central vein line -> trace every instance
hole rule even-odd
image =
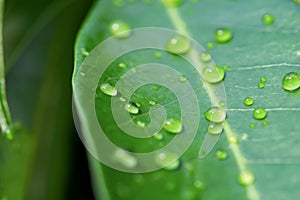
[[[186,29],[186,24],[182,18],[181,17],[177,9],[175,8],[170,8],[166,6],[165,7],[166,9],[170,19],[177,30],[179,32],[184,35],[185,35],[189,36],[188,32]],[[230,147],[232,151],[238,167],[240,172],[241,173],[245,172],[249,172],[247,165],[246,159],[240,149],[239,144],[234,143],[230,143]],[[260,198],[255,186],[253,185],[246,186],[247,194],[249,200],[259,200]],[[227,120],[224,123],[224,129],[227,139],[229,140],[232,138],[236,138],[236,135],[230,126],[230,125]],[[216,96],[210,86],[204,81],[203,81],[205,88],[211,99],[212,103],[218,102],[218,100]],[[197,60],[197,57],[192,58]],[[191,51],[195,51],[192,48]]]

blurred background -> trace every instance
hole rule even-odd
[[[71,109],[71,79],[73,67],[73,49],[77,32],[91,5],[92,0],[30,0],[26,1],[16,0],[5,1],[4,18],[4,50],[8,99],[15,128],[15,138],[12,142],[0,138],[0,200],[17,200],[21,195],[26,199],[93,199],[85,150],[74,128]]]

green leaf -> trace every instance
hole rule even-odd
[[[229,65],[224,82],[226,93],[227,120],[224,124],[224,131],[212,152],[204,159],[198,160],[198,152],[204,138],[208,124],[204,117],[204,113],[210,106],[211,91],[205,89],[197,72],[193,67],[178,56],[162,51],[159,58],[155,57],[157,50],[150,49],[131,52],[116,59],[99,79],[99,84],[108,83],[114,86],[123,74],[136,66],[145,63],[156,62],[171,66],[182,73],[192,85],[196,92],[201,113],[197,137],[187,152],[180,158],[181,164],[177,170],[168,170],[164,169],[154,172],[142,174],[132,174],[117,171],[99,163],[94,159],[90,158],[94,182],[94,189],[100,199],[102,195],[107,199],[230,199],[295,199],[299,196],[300,176],[298,172],[300,161],[298,148],[300,140],[299,108],[300,92],[288,92],[282,89],[281,82],[286,73],[294,71],[299,73],[300,46],[299,41],[300,6],[292,1],[252,1],[204,0],[202,1],[186,1],[178,7],[166,8],[161,1],[99,1],[95,5],[78,36],[75,54],[76,58],[73,80],[73,90],[79,89],[78,77],[85,58],[99,43],[111,36],[110,27],[113,22],[121,20],[132,28],[155,27],[171,28],[187,34],[205,47],[219,66]],[[110,97],[97,90],[95,99],[97,116],[101,125],[107,133],[107,137],[117,145],[123,148],[138,152],[146,152],[166,146],[175,136],[162,130],[164,140],[140,139],[130,137],[122,132],[116,124],[112,115]],[[168,117],[180,118],[180,108],[175,95],[163,87],[158,90],[150,90],[154,85],[140,87],[129,100],[140,105],[140,114],[132,116],[133,120],[149,123],[149,100],[157,102],[164,106]],[[233,37],[230,42],[223,44],[215,43],[215,31],[220,28],[227,28],[232,31]],[[264,107],[268,112],[267,118],[263,120],[255,120],[252,113],[255,107]],[[263,24],[263,16],[268,13],[275,17],[274,24]],[[254,98],[255,103],[249,107],[244,105],[243,101],[248,96]],[[217,158],[218,150],[225,150],[229,156],[225,160]],[[267,79],[263,88],[257,87],[263,77]],[[118,63],[125,63],[127,68],[118,67]],[[208,43],[213,43],[215,48],[206,48]],[[78,114],[85,125],[84,117]],[[75,95],[75,99],[84,97]],[[189,123],[182,126],[189,127]]]

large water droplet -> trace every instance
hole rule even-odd
[[[166,120],[163,126],[164,129],[168,132],[176,134],[181,132],[182,130],[182,124],[180,120],[172,118],[170,118]]]
[[[136,114],[139,113],[139,109],[133,104],[131,103],[129,103],[125,105],[125,109],[130,113],[132,114]]]
[[[219,65],[213,67],[209,66],[205,68],[204,69],[203,74],[206,81],[212,83],[217,83],[223,80],[224,79],[224,75],[225,75],[224,71]]]
[[[244,99],[244,105],[246,106],[250,106],[254,104],[254,99],[250,97],[248,97]]]
[[[111,24],[110,29],[111,34],[120,39],[123,39],[129,37],[131,33],[130,32],[130,26],[126,23],[122,21],[116,21]]]
[[[160,153],[155,156],[155,161],[157,165],[164,168],[168,170],[173,170],[178,168],[180,164],[180,159],[179,161],[178,156],[176,153],[172,153],[170,152],[166,153],[162,152],[164,153]]]
[[[109,83],[105,83],[101,85],[100,86],[100,90],[105,94],[111,96],[115,96],[117,95],[117,91],[115,87],[110,85]]]
[[[166,44],[166,47],[167,51],[168,51],[175,54],[183,54],[190,50],[191,45],[190,40],[186,37],[182,35],[175,35],[171,37],[170,37]]]
[[[246,186],[252,185],[254,183],[255,179],[254,175],[250,172],[248,171],[244,171],[240,173],[238,177],[238,181],[241,185]]]
[[[226,160],[228,156],[227,152],[224,150],[218,150],[216,153],[216,158],[220,160]]]
[[[163,2],[165,5],[166,6],[170,8],[175,7],[177,7],[183,4],[184,0],[163,0]]]
[[[208,127],[207,131],[208,131],[209,134],[218,135],[222,133],[223,129],[223,125],[220,123],[211,123]]]
[[[263,23],[266,25],[270,25],[274,23],[275,19],[273,15],[269,14],[265,14],[264,16],[263,14]]]
[[[215,40],[219,43],[228,43],[232,38],[232,32],[227,28],[223,28],[225,29],[218,29],[215,34]]]
[[[253,116],[255,119],[260,120],[265,119],[267,117],[267,113],[265,109],[263,108],[255,108],[253,112]]]
[[[226,118],[226,113],[224,109],[220,107],[211,107],[213,108],[209,108],[205,113],[205,116],[208,121],[212,122],[219,123],[223,122]]]
[[[300,86],[300,74],[299,74],[296,72],[290,72],[288,73],[283,77],[282,82],[282,86],[284,90],[289,91],[293,91],[297,90]]]

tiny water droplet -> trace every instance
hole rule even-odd
[[[163,135],[160,133],[156,133],[153,137],[155,137],[153,138],[160,141],[163,140]]]
[[[202,181],[198,180],[195,180],[193,184],[196,189],[200,190],[204,190],[205,189],[205,185]]]
[[[212,49],[216,48],[215,47],[214,43],[210,42],[208,43],[207,44],[207,48]]]
[[[160,58],[162,55],[162,53],[158,51],[154,53],[154,55],[156,58]]]
[[[202,52],[200,55],[200,61],[204,62],[207,63],[205,62],[210,62],[211,60],[211,55],[210,54],[206,52]]]
[[[126,98],[122,97],[121,97],[118,99],[122,102],[125,102],[126,100]]]
[[[273,15],[269,14],[265,14],[264,16],[263,14],[263,23],[266,25],[270,25],[274,23],[275,19]]]
[[[155,86],[151,86],[151,90],[159,90],[161,87],[161,85],[153,85]]]
[[[191,45],[190,40],[186,37],[182,35],[175,35],[171,37],[167,40],[166,47],[167,51],[168,51],[175,54],[183,54],[190,50]]]
[[[254,104],[254,99],[250,97],[248,97],[244,99],[244,105],[246,106],[250,106]]]
[[[215,34],[215,38],[216,42],[221,43],[229,43],[227,42],[231,41],[232,37],[232,33],[228,28],[224,28],[222,29],[218,29]]]
[[[269,124],[269,122],[265,121],[263,122],[263,126],[268,126]]]
[[[139,109],[141,106],[141,104],[136,102],[135,104]]]
[[[174,7],[178,7],[183,4],[184,0],[163,0],[163,2],[165,5],[166,6],[170,8]]]
[[[81,48],[81,51],[82,55],[87,56],[89,56],[89,52],[84,48]]]
[[[155,161],[157,165],[164,168],[168,170],[174,170],[178,168],[180,164],[180,160],[178,158],[179,156],[175,153],[170,153],[172,152],[165,153],[164,152],[157,154],[155,157]]]
[[[222,133],[223,131],[223,125],[220,123],[211,123],[208,127],[207,131],[209,132],[207,133],[214,135],[218,135]]]
[[[229,67],[228,65],[224,65],[223,68],[224,71],[226,71],[230,68]]]
[[[114,161],[116,161],[128,168],[132,168],[136,167],[137,163],[137,159],[124,150],[122,149],[118,149],[114,154]]]
[[[134,105],[131,103],[129,103],[125,105],[125,108],[129,113],[134,114],[138,114],[139,113],[139,109]]]
[[[255,119],[260,120],[265,119],[267,117],[267,113],[265,109],[263,108],[255,108],[253,112],[253,116]]]
[[[216,158],[220,160],[226,160],[228,156],[227,152],[224,150],[218,150],[216,153]]]
[[[244,171],[240,173],[238,177],[238,182],[243,186],[248,186],[253,184],[255,180],[255,178],[253,174],[251,172],[247,171]]]
[[[182,124],[180,120],[172,118],[170,118],[166,120],[163,126],[164,129],[168,132],[176,134],[181,132],[182,130]]]
[[[260,82],[265,83],[267,80],[267,78],[265,77],[261,77],[260,80]]]
[[[126,23],[122,21],[116,21],[112,23],[110,27],[110,31],[112,35],[113,35],[117,38],[122,39],[129,37],[131,33],[130,32],[130,26]]]
[[[124,63],[120,63],[119,62],[118,67],[123,68],[127,68],[127,65]]]
[[[228,142],[232,144],[238,144],[239,142],[238,138],[234,136],[230,136],[228,139]]]
[[[142,128],[143,128],[147,125],[145,123],[141,121],[137,121],[137,125]]]
[[[157,104],[156,103],[154,100],[150,100],[149,103],[149,105],[153,106]]]
[[[208,121],[212,122],[219,123],[223,122],[226,118],[226,114],[225,110],[221,107],[211,107],[213,108],[209,108],[205,113],[205,117]]]
[[[105,94],[111,96],[115,96],[117,95],[117,91],[116,88],[108,83],[103,83],[105,84],[100,85],[100,90]]]
[[[186,82],[187,78],[183,75],[182,74],[179,78],[179,81],[182,82]]]
[[[282,81],[282,88],[287,91],[293,91],[297,90],[300,86],[300,74],[299,74],[296,72],[291,72],[287,73],[283,78]]]
[[[261,82],[258,83],[258,88],[261,89],[263,89],[265,87],[265,83]]]
[[[217,65],[213,67],[209,66],[205,68],[204,67],[203,75],[206,81],[210,83],[217,83],[223,80],[225,75],[224,70],[219,66]]]
[[[254,124],[250,124],[250,126],[249,127],[253,129],[254,128],[257,126]]]

